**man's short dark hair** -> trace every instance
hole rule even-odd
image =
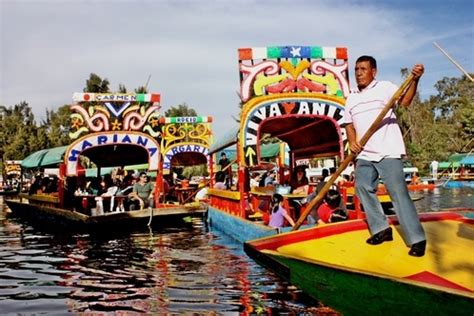
[[[225,152],[222,152],[221,154],[221,158],[223,156],[226,156]]]
[[[369,62],[371,67],[375,69],[377,69],[377,63],[374,57],[366,55],[362,55],[364,56],[361,56],[357,59],[356,64],[360,62]]]
[[[331,189],[326,193],[325,199],[326,203],[330,206],[334,208],[339,206],[340,205],[341,197],[340,193],[338,191]]]

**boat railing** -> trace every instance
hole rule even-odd
[[[239,191],[222,190],[210,188],[208,191],[209,201],[209,205],[218,209],[237,216],[240,216],[240,200],[241,196]]]
[[[59,197],[57,193],[40,193],[34,194],[20,193],[19,196],[20,200],[21,200],[25,199],[29,201],[29,204],[32,204],[44,206],[51,206],[56,207],[58,206],[60,202]]]

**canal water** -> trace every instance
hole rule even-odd
[[[332,315],[337,312],[312,299],[274,274],[260,267],[245,255],[241,245],[220,232],[209,229],[202,217],[167,224],[155,230],[131,233],[109,232],[94,235],[56,230],[52,232],[8,216],[5,204],[0,199],[0,314],[23,314],[42,313],[51,314],[86,313],[97,314],[109,312],[160,314],[166,313],[209,314],[239,313],[288,314],[309,314]],[[441,190],[416,192],[424,197],[416,203],[418,210],[438,210],[442,208],[474,205],[474,188]]]

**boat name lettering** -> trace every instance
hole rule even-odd
[[[193,152],[200,153],[207,157],[208,153],[208,148],[201,145],[193,144],[189,144],[185,145],[181,145],[170,148],[164,155],[163,168],[166,169],[170,169],[171,167],[171,163],[173,156],[180,153]]]
[[[253,110],[248,117],[245,135],[245,146],[253,146],[257,144],[258,129],[261,122],[268,118],[286,115],[314,115],[331,117],[339,123],[337,124],[343,124],[343,115],[344,109],[342,106],[335,104],[320,102],[315,102],[299,101],[294,103],[286,102],[270,103],[264,104]],[[290,107],[286,106],[289,104],[293,105]]]
[[[198,117],[176,117],[176,123],[193,123],[197,122]]]
[[[67,153],[67,174],[70,175],[75,174],[78,158],[81,153],[88,148],[99,146],[121,144],[127,144],[139,146],[144,148],[148,151],[149,159],[149,170],[157,170],[160,158],[159,151],[159,144],[152,138],[144,134],[128,133],[116,133],[98,134],[90,135],[81,139],[70,148]]]
[[[95,94],[95,97],[96,101],[137,101],[137,99],[136,95],[122,94],[115,95],[113,94]]]

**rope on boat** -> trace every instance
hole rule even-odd
[[[153,214],[153,208],[151,207],[149,207],[150,214],[149,219],[149,221],[147,225],[148,226],[150,227],[152,222]]]

